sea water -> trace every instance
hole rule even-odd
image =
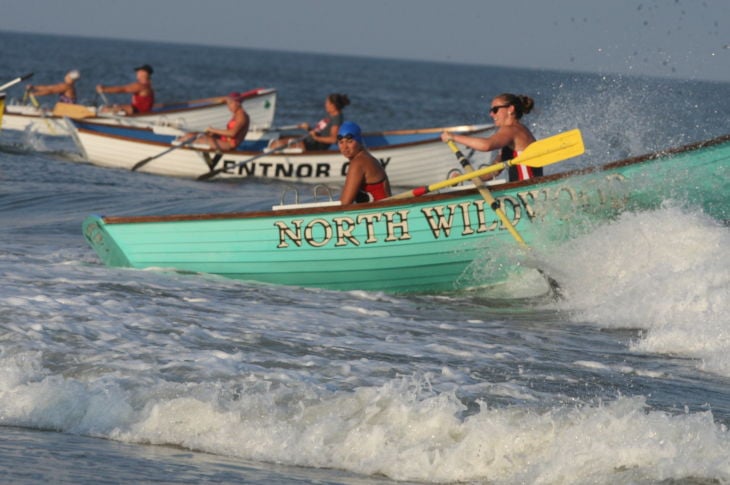
[[[722,483],[730,481],[730,276],[728,223],[682,201],[669,199],[657,210],[626,214],[562,245],[540,250],[541,263],[560,279],[564,296],[557,301],[544,294],[542,281],[518,277],[499,287],[458,293],[401,296],[365,291],[343,292],[257,284],[169,271],[105,268],[82,238],[80,223],[87,214],[129,215],[258,210],[277,204],[288,185],[273,181],[199,182],[105,169],[83,163],[71,139],[42,137],[30,130],[24,133],[0,132],[0,481],[7,483],[335,483],[358,484],[458,482],[477,483]],[[94,103],[94,85],[131,82],[135,65],[151,63],[159,101],[179,101],[262,87],[278,88],[277,125],[319,120],[327,93],[347,93],[352,101],[344,114],[367,130],[414,128],[485,122],[490,98],[505,91],[533,96],[537,109],[523,119],[539,138],[574,128],[582,129],[587,154],[547,168],[548,173],[590,166],[722,135],[729,132],[730,84],[233,49],[0,33],[4,53],[2,81],[33,71],[35,84],[57,82],[69,68],[81,70],[80,97]],[[8,90],[9,98],[22,98],[21,85]]]

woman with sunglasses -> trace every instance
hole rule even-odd
[[[492,136],[485,138],[454,134],[444,131],[441,136],[442,141],[446,142],[450,140],[478,151],[484,151],[501,150],[495,160],[495,163],[502,162],[513,159],[535,140],[534,136],[526,126],[520,122],[523,115],[528,113],[534,108],[534,100],[527,96],[504,93],[497,96],[492,100],[489,113],[497,130]],[[543,175],[542,168],[533,168],[518,164],[509,168],[509,182],[525,180]],[[486,180],[496,177],[498,173],[485,176]]]
[[[355,202],[369,202],[383,199],[391,196],[391,191],[388,178],[383,166],[364,146],[360,128],[356,123],[348,121],[343,123],[337,134],[337,142],[340,151],[349,161],[345,183],[341,194],[340,201],[342,205],[351,204]]]

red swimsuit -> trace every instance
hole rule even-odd
[[[386,184],[386,180],[385,178],[380,181],[375,183],[368,184],[364,184],[361,190],[368,193],[370,196],[372,201],[380,200],[389,197]]]
[[[133,94],[131,103],[134,113],[145,113],[151,111],[154,104],[154,93],[151,88],[148,88],[149,94],[144,95],[138,94]]]

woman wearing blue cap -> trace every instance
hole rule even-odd
[[[356,202],[369,202],[384,199],[391,195],[389,180],[383,166],[373,155],[368,152],[364,146],[360,127],[356,123],[348,121],[342,124],[338,130],[337,139],[339,150],[349,161],[347,175],[340,199],[342,206]]]

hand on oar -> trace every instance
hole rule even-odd
[[[108,99],[105,95],[102,89],[103,89],[100,84],[98,87],[97,85],[96,92],[97,94],[100,98],[101,99],[104,106],[109,106],[110,104]]]
[[[396,199],[419,196],[478,177],[500,171],[507,167],[518,164],[523,164],[533,168],[542,167],[580,155],[585,151],[580,131],[576,129],[533,142],[516,158],[503,163],[499,163],[468,173],[426,186],[420,187],[392,196],[391,199]]]
[[[513,164],[524,163],[530,159],[537,159],[554,162],[569,157],[564,154],[568,153],[574,156],[581,154],[584,150],[582,138],[578,129],[572,131],[546,139],[540,140],[544,143],[531,150],[529,149],[539,142],[534,142],[525,149],[519,157],[515,158]],[[447,143],[468,175],[472,176],[472,181],[486,202],[499,218],[503,225],[523,249],[530,249],[504,212],[499,202],[494,198],[481,179],[476,173],[468,160],[461,152],[453,141],[449,139]],[[546,279],[550,287],[556,295],[560,296],[560,286],[556,280],[548,275],[541,268],[536,268]]]
[[[261,153],[246,160],[240,162],[234,167],[224,167],[212,170],[198,177],[197,180],[206,180],[226,171],[238,169],[251,162],[260,158],[287,148],[292,145],[302,141],[307,137],[291,138],[286,144]]]

